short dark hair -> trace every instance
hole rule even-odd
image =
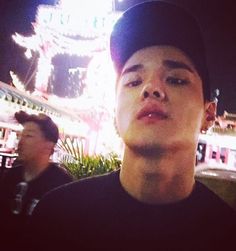
[[[208,70],[206,59],[205,47],[200,27],[195,18],[183,8],[171,3],[160,1],[147,1],[134,6],[125,11],[115,24],[110,39],[110,47],[111,57],[115,67],[116,72],[120,74],[123,67],[127,60],[137,51],[146,47],[157,45],[166,45],[173,46],[180,49],[182,51],[191,59],[203,83],[203,94],[205,100],[210,100],[211,94]]]
[[[37,124],[40,128],[46,139],[52,142],[57,143],[59,136],[59,131],[57,126],[52,120],[50,117],[42,113],[41,113],[37,115],[31,114],[27,114],[27,113],[23,111],[20,111],[15,113],[15,117],[18,122],[23,125],[27,122],[33,122]]]

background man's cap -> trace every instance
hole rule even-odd
[[[37,115],[30,115],[23,111],[20,111],[15,113],[15,117],[18,122],[23,125],[27,122],[33,122],[37,124],[40,128],[46,139],[52,142],[57,143],[59,136],[59,131],[57,126],[52,120],[50,117],[42,113],[41,113]]]
[[[209,100],[210,98],[210,88],[208,70],[206,61],[205,48],[200,28],[195,18],[184,9],[171,3],[160,1],[147,1],[132,7],[125,11],[115,24],[110,39],[110,50],[113,63],[118,74],[120,74],[125,63],[135,52],[146,47],[157,45],[167,45],[176,47],[183,51],[190,59],[193,63],[198,73],[202,80],[203,84],[204,97]]]

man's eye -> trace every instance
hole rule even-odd
[[[26,137],[28,138],[33,137],[33,136],[29,134],[25,134],[21,136]]]
[[[168,81],[166,82],[172,85],[185,85],[189,83],[190,82],[186,79],[179,78],[173,77],[167,77],[166,81]]]
[[[139,85],[143,82],[140,80],[134,80],[136,81],[131,81],[126,84],[126,86],[130,87],[134,87]]]

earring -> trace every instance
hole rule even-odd
[[[206,125],[205,127],[201,128],[200,132],[201,130],[201,133],[205,134],[208,130],[209,129]]]

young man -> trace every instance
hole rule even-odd
[[[204,250],[225,250],[232,243],[236,225],[235,212],[203,185],[194,179],[195,157],[200,130],[205,130],[215,122],[216,104],[210,101],[210,89],[203,43],[197,22],[186,11],[174,5],[165,2],[153,1],[137,5],[126,11],[116,24],[111,35],[111,54],[117,73],[116,96],[116,125],[119,133],[125,144],[124,155],[121,169],[107,175],[85,179],[63,187],[49,194],[39,203],[33,215],[32,230],[40,241],[41,251],[54,246],[65,247],[69,250]]]
[[[6,174],[0,185],[0,209],[1,229],[2,233],[0,237],[2,240],[0,245],[6,244],[9,249],[9,251],[12,244],[17,246],[18,241],[22,238],[22,234],[27,227],[28,221],[36,205],[45,193],[56,187],[72,181],[72,177],[65,170],[50,162],[50,157],[53,153],[55,144],[56,144],[59,136],[58,128],[51,118],[43,114],[35,115],[29,115],[22,111],[15,114],[16,119],[24,128],[21,135],[18,146],[18,157],[14,166]]]

